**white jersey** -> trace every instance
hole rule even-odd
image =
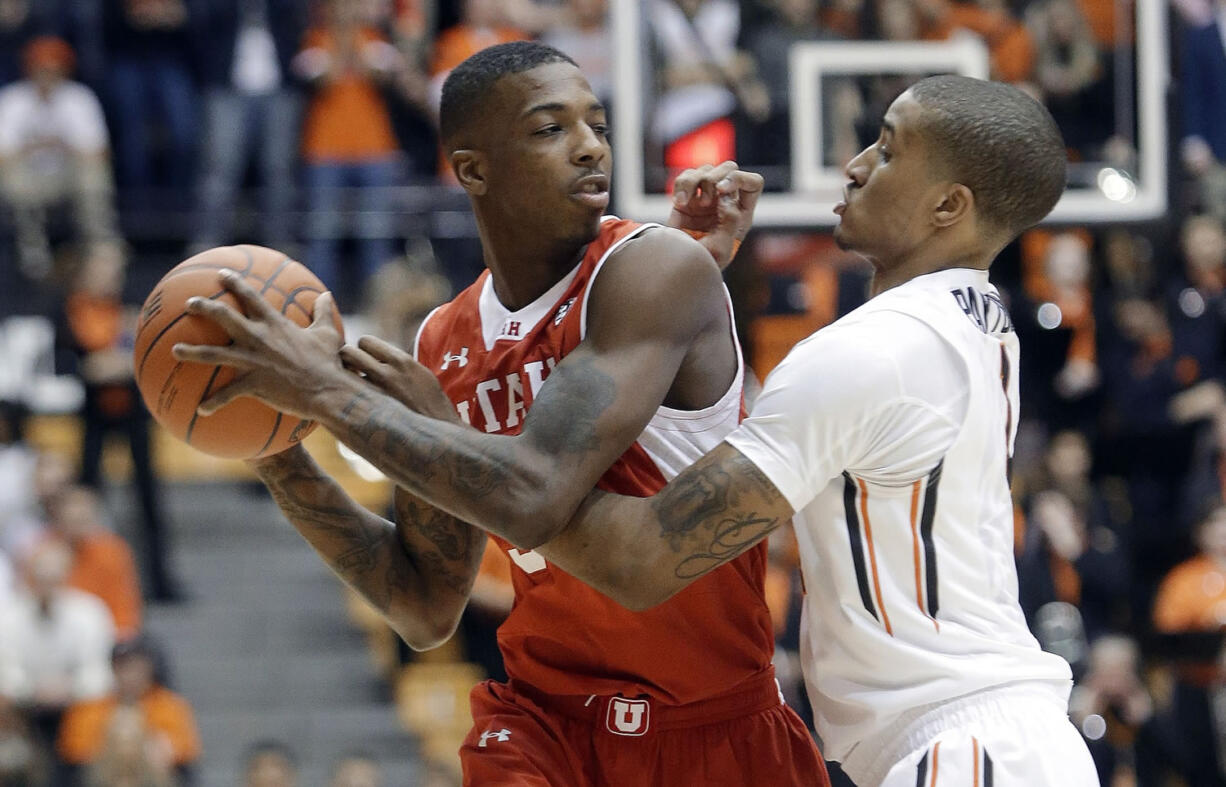
[[[861,753],[893,743],[888,738],[910,720],[956,698],[1008,684],[1037,683],[1066,699],[1071,676],[1067,662],[1040,649],[1020,611],[1013,553],[1013,510],[1007,475],[1018,413],[1018,342],[1007,313],[985,271],[950,269],[919,277],[882,294],[797,345],[768,378],[748,420],[727,440],[765,473],[796,509],[795,523],[806,589],[801,647],[806,680],[827,758],[843,761],[862,743]]]

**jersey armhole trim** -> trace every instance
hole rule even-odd
[[[430,311],[422,321],[415,336],[413,347],[413,358],[420,362],[419,351],[421,339],[427,325],[430,320],[439,310],[443,308],[444,304],[436,307]]]
[[[580,307],[580,341],[585,340],[587,331],[588,302],[596,280],[604,265],[611,256],[626,243],[650,229],[658,228],[662,226],[656,223],[645,223],[636,228],[612,244],[602,255],[594,267],[586,285]]]

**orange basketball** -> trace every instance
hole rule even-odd
[[[187,259],[168,272],[150,293],[141,310],[134,348],[135,378],[143,399],[155,419],[177,438],[206,453],[225,458],[253,458],[277,453],[300,441],[314,429],[315,422],[279,412],[248,396],[235,400],[212,415],[202,417],[195,412],[199,403],[236,377],[233,368],[178,361],[171,354],[175,343],[223,345],[230,342],[229,336],[215,323],[185,311],[186,300],[195,295],[223,301],[238,309],[237,300],[218,283],[218,271],[228,268],[239,273],[272,305],[301,326],[310,324],[314,301],[326,288],[306,267],[275,250],[258,246],[242,245],[210,249]],[[341,329],[339,314],[334,313],[337,329]]]

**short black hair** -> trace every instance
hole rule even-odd
[[[248,768],[259,758],[268,755],[277,756],[284,760],[290,767],[296,771],[298,767],[298,757],[294,750],[286,743],[280,740],[272,738],[257,739],[247,747],[243,756],[244,765]]]
[[[930,151],[941,159],[953,179],[972,190],[980,217],[1013,237],[1042,220],[1051,211],[1065,189],[1067,157],[1063,139],[1050,113],[1042,104],[1014,86],[951,74],[923,79],[909,88],[910,94],[925,110],[921,133],[928,141]]]
[[[450,147],[456,134],[468,126],[481,109],[489,91],[498,80],[504,76],[524,72],[543,65],[561,62],[577,66],[574,60],[555,48],[534,41],[517,41],[492,46],[469,57],[452,70],[443,84],[439,116],[440,136],[444,146]]]

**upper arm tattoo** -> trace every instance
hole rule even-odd
[[[778,516],[777,507],[783,496],[754,463],[735,450],[722,451],[719,459],[706,458],[682,473],[650,502],[660,525],[661,535],[679,557],[674,569],[675,576],[684,580],[697,577],[736,557],[757,543],[789,518]]]
[[[616,397],[616,382],[613,377],[599,369],[593,357],[586,355],[574,359],[571,364],[560,364],[552,374],[529,412],[527,424],[538,423],[555,424],[550,428],[535,428],[526,430],[534,447],[544,454],[559,458],[565,454],[583,454],[599,450],[600,442],[596,427],[598,421],[614,402]]]

